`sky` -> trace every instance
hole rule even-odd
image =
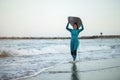
[[[0,0],[0,36],[4,36],[9,37],[13,36],[16,37],[16,36],[21,37],[60,37],[66,37],[70,36],[70,34],[66,29],[66,25],[68,21],[68,19],[67,21],[68,16],[75,16],[80,17],[83,23],[84,27],[84,31],[80,33],[80,36],[87,36],[100,35],[100,31],[101,33],[102,31],[103,35],[120,35],[120,0]],[[70,24],[70,28],[72,28],[71,26]]]

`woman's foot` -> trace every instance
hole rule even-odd
[[[73,61],[77,60],[76,59],[76,55],[72,55],[73,57]]]

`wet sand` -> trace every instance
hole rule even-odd
[[[108,59],[100,60],[90,61],[78,62],[74,63],[68,62],[70,63],[59,64],[39,74],[35,76],[26,78],[27,79],[21,79],[24,80],[120,80],[120,58],[115,58],[113,59]]]

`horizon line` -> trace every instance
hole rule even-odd
[[[1,35],[0,39],[70,39],[72,37],[66,37],[68,36],[64,37],[59,37],[61,36],[57,37],[17,37],[13,36],[11,37],[7,37],[3,36],[3,38]],[[120,35],[95,35],[91,36],[85,36],[77,37],[80,39],[88,39],[101,38],[120,38]]]

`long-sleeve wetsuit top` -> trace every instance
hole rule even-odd
[[[72,29],[68,28],[69,26],[69,22],[66,27],[67,30],[71,32],[71,41],[70,45],[71,51],[77,50],[78,46],[79,46],[79,42],[78,37],[80,32],[84,30],[84,28],[82,24],[80,29]]]
[[[69,22],[66,27],[67,30],[71,32],[71,39],[78,39],[79,33],[84,30],[84,28],[82,24],[81,29],[72,29],[68,28],[69,26]]]

